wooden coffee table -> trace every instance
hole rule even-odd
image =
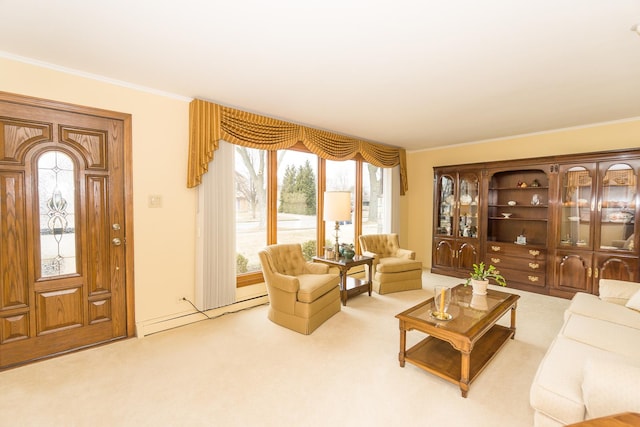
[[[452,320],[440,321],[431,316],[434,299],[429,299],[397,315],[400,329],[400,347],[399,358],[400,366],[404,367],[407,361],[446,380],[459,385],[463,397],[466,397],[471,383],[504,345],[509,338],[515,338],[516,311],[519,295],[496,291],[489,289],[487,295],[483,297],[472,295],[471,287],[460,284],[452,288],[452,300],[449,311],[453,316]],[[416,330],[430,335],[409,349],[406,349],[406,332]],[[511,319],[510,328],[495,324],[501,318],[511,310]]]

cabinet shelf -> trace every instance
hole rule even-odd
[[[550,188],[547,186],[528,186],[526,187],[497,187],[489,188],[489,191],[493,191],[497,190],[501,191],[508,190],[518,191],[527,190],[547,190]]]
[[[508,218],[500,217],[489,217],[489,220],[504,221],[529,221],[546,222],[549,220],[545,218],[530,218],[512,217]]]
[[[521,204],[519,205],[513,205],[513,206],[506,204],[489,204],[488,207],[490,208],[492,207],[510,209],[519,209],[523,208],[528,209],[535,209],[548,208],[548,204],[530,205]]]

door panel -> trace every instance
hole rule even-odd
[[[68,110],[44,107],[45,101],[30,105],[2,100],[0,106],[0,256],[0,369],[84,347],[132,335],[132,295],[128,294],[126,280],[132,257],[127,254],[126,226],[131,221],[125,214],[125,132],[130,132],[125,122],[127,115],[113,113],[102,116],[92,109],[70,106]]]
[[[563,291],[574,293],[577,291],[591,293],[592,289],[592,277],[593,273],[592,264],[592,257],[591,252],[578,253],[570,251],[558,251],[555,264],[557,269],[556,274],[556,281],[554,288]]]
[[[467,271],[473,268],[473,264],[479,263],[480,255],[478,248],[473,244],[469,242],[460,242],[457,253],[458,262],[456,267],[463,270]]]

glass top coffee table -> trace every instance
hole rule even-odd
[[[452,320],[440,321],[430,314],[435,310],[433,297],[395,316],[399,320],[400,334],[400,347],[399,358],[400,366],[404,367],[407,361],[446,380],[459,385],[462,393],[462,397],[466,397],[471,383],[509,339],[515,338],[516,309],[519,295],[489,289],[486,296],[473,295],[471,287],[460,284],[452,288],[451,303],[448,310],[452,316]],[[406,349],[406,332],[416,330],[430,335],[409,349]],[[495,324],[501,318],[511,310],[511,320],[510,327]]]

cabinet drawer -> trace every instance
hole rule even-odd
[[[534,259],[523,257],[517,257],[500,254],[488,254],[485,260],[485,264],[493,265],[500,270],[505,268],[510,269],[514,269],[531,272],[544,275],[546,264],[545,258],[541,259],[540,258]]]
[[[521,245],[499,242],[488,242],[486,251],[487,257],[495,255],[503,255],[512,256],[537,260],[542,260],[546,259],[546,249],[533,246]]]
[[[498,268],[499,272],[505,277],[508,287],[510,282],[516,282],[539,287],[546,287],[546,275],[544,270],[530,271],[525,271],[506,268]]]

